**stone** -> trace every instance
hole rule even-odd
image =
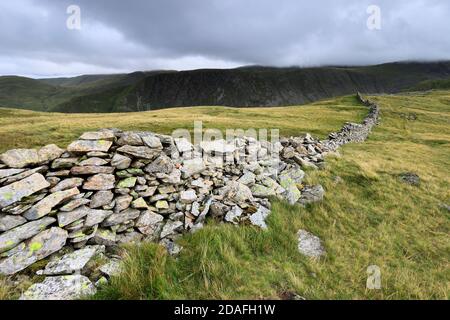
[[[132,161],[131,159],[127,157],[116,153],[113,157],[111,161],[111,166],[112,166],[120,170],[126,169],[130,167]]]
[[[157,187],[155,186],[147,186],[145,190],[140,192],[139,191],[139,196],[142,197],[150,197],[154,195],[157,189]]]
[[[81,178],[68,178],[70,179],[65,179],[59,182],[57,185],[50,189],[51,194],[52,193],[65,190],[74,188],[79,187],[83,184],[84,180]]]
[[[21,173],[25,171],[25,169],[0,169],[0,179],[2,179],[11,176]]]
[[[238,224],[242,215],[243,211],[239,206],[233,206],[233,208],[226,213],[225,217],[225,221],[235,224]]]
[[[158,188],[158,192],[161,194],[168,194],[175,193],[176,191],[175,187],[172,185],[164,185],[159,187]]]
[[[193,150],[193,146],[191,142],[185,138],[175,138],[174,141],[177,148],[180,153],[189,152]]]
[[[298,201],[300,204],[305,205],[310,203],[319,202],[323,200],[324,195],[325,191],[321,185],[318,185],[314,186],[305,186],[301,192],[301,196],[299,200]]]
[[[101,158],[96,157],[92,157],[82,161],[78,164],[81,166],[103,166],[107,164],[109,162]]]
[[[102,140],[78,140],[73,142],[67,147],[67,151],[75,153],[85,153],[94,151],[103,152],[108,152],[108,151],[112,145],[112,141]]]
[[[138,210],[130,208],[118,213],[114,213],[107,218],[105,220],[102,224],[102,227],[108,227],[113,226],[124,223],[128,221],[133,220],[139,217],[140,215],[140,211]]]
[[[72,167],[70,171],[72,175],[84,175],[103,174],[111,174],[113,173],[115,169],[114,167],[102,166],[74,166],[76,167]]]
[[[138,243],[141,241],[142,241],[143,235],[140,233],[133,231],[129,232],[122,233],[117,235],[117,243],[119,244]]]
[[[109,210],[105,210],[89,209],[86,218],[84,225],[84,227],[92,227],[96,225],[101,224],[105,219],[113,214],[113,211]]]
[[[160,156],[156,158],[153,162],[146,166],[144,170],[148,173],[161,173],[170,174],[175,168],[175,166],[170,158],[164,154],[161,154]]]
[[[271,196],[275,196],[276,194],[275,190],[272,189],[263,185],[257,184],[255,184],[251,189],[251,194],[252,192],[253,196],[261,198],[266,198]]]
[[[88,262],[97,254],[101,253],[105,251],[105,246],[87,246],[83,248],[67,254],[58,259],[54,260],[50,262],[46,265],[45,269],[38,273],[40,275],[52,276],[57,275],[68,275],[73,274],[77,272],[81,272]]]
[[[52,163],[51,168],[54,169],[63,169],[70,168],[78,163],[78,158],[58,158],[60,159],[55,159]]]
[[[103,265],[99,268],[100,272],[101,272],[110,278],[111,277],[119,275],[121,271],[122,266],[121,265],[121,261],[117,259],[111,259],[109,262]]]
[[[252,192],[249,187],[239,182],[235,181],[231,181],[224,187],[219,191],[221,195],[225,198],[240,204],[250,201],[250,202],[254,200],[253,197]]]
[[[0,214],[0,233],[3,232],[10,230],[18,226],[25,224],[27,221],[26,219],[20,216]]]
[[[222,219],[229,210],[229,207],[226,205],[220,202],[215,202],[211,204],[210,209],[211,215],[213,218]]]
[[[137,146],[142,146],[143,144],[143,142],[140,135],[138,133],[132,132],[126,132],[122,133],[118,141],[117,142],[118,145],[122,146],[126,145]]]
[[[404,181],[404,183],[416,186],[420,185],[420,177],[416,174],[411,172],[408,172],[400,174],[400,178],[403,183]]]
[[[284,170],[278,177],[281,186],[286,189],[290,186],[292,185],[301,184],[303,179],[305,175],[304,171],[297,167],[292,167],[292,168]]]
[[[178,255],[181,251],[184,248],[169,239],[162,239],[160,242],[160,244],[164,246],[169,254],[173,256]]]
[[[147,211],[142,212],[138,219],[136,220],[135,227],[142,233],[148,236],[152,235],[158,231],[164,219],[164,217],[149,210],[145,210]]]
[[[197,196],[195,190],[191,189],[188,190],[180,192],[180,200],[181,202],[186,204],[190,204],[197,200]]]
[[[88,204],[92,201],[91,200],[84,198],[80,198],[72,200],[60,208],[58,209],[63,212],[68,212],[72,211],[81,206],[83,206]]]
[[[7,275],[11,275],[18,272],[58,251],[65,245],[68,235],[67,231],[57,227],[53,227],[38,234],[28,241],[25,250],[17,252],[17,253],[1,261],[0,262],[0,274]]]
[[[218,155],[229,154],[233,153],[236,149],[234,145],[231,143],[229,143],[223,139],[219,139],[221,140],[206,141],[202,141],[200,142],[200,146],[205,153]]]
[[[27,170],[21,173],[5,178],[6,179],[0,182],[1,183],[5,185],[24,179],[36,173],[43,173],[47,171],[49,167],[45,166],[41,166],[36,168]]]
[[[148,209],[148,205],[142,197],[135,200],[131,203],[131,207],[135,209]]]
[[[111,191],[107,190],[103,191],[99,191],[94,194],[91,199],[89,207],[93,209],[101,207],[108,205],[113,201],[114,195]]]
[[[22,200],[22,199],[50,186],[50,185],[41,174],[36,173],[24,179],[1,188],[0,189],[0,209]]]
[[[269,215],[271,213],[270,210],[262,206],[260,206],[256,212],[250,216],[250,221],[252,225],[258,226],[263,229],[265,230],[267,229],[267,225],[265,221],[266,219]]]
[[[147,135],[142,137],[142,140],[146,146],[147,146],[154,149],[162,149],[163,147],[159,138],[155,136],[151,136]]]
[[[59,212],[57,215],[58,223],[59,227],[63,228],[64,227],[84,217],[88,214],[91,209],[85,206],[83,206],[69,212]]]
[[[104,131],[92,132],[84,132],[80,138],[82,140],[114,140],[115,138],[114,132],[110,130],[102,130]]]
[[[295,184],[292,184],[285,187],[285,191],[284,196],[288,203],[292,205],[293,205],[300,199],[301,195],[301,193],[298,188]]]
[[[53,208],[62,202],[71,198],[80,193],[78,188],[73,188],[68,190],[55,192],[49,195],[40,201],[22,215],[28,220],[36,220],[46,215],[51,212]]]
[[[132,188],[136,185],[137,179],[136,177],[130,177],[125,179],[124,179],[120,181],[117,185],[117,188]]]
[[[21,242],[30,238],[34,236],[52,224],[56,221],[54,218],[46,217],[43,219],[27,223],[5,232],[0,235],[0,253],[7,251],[13,248]]]
[[[206,169],[206,167],[204,163],[202,158],[196,158],[192,159],[187,159],[183,161],[183,163],[181,171],[183,175],[183,178],[188,178],[198,173],[200,173]]]
[[[142,146],[139,147],[135,146],[126,145],[117,149],[118,152],[124,153],[133,156],[137,158],[144,159],[152,160],[158,156],[160,152],[159,150],[152,149],[148,147]]]
[[[39,162],[42,163],[46,163],[54,160],[60,157],[64,152],[64,150],[60,148],[56,145],[54,144],[50,144],[39,149],[38,154]]]
[[[250,186],[254,185],[256,182],[255,177],[256,179],[256,175],[252,172],[248,171],[241,176],[238,181],[239,182],[245,185]]]
[[[97,244],[99,245],[112,246],[116,245],[116,233],[108,229],[98,228],[98,229],[95,235],[89,241],[89,243]]]
[[[169,205],[167,201],[163,200],[158,200],[155,205],[156,208],[159,209],[169,209]]]
[[[35,165],[40,162],[39,158],[38,153],[35,149],[11,149],[0,155],[0,160],[4,163],[11,168],[16,168],[20,169],[31,165]]]
[[[74,300],[95,294],[97,289],[87,277],[80,275],[65,275],[67,276],[46,277],[43,282],[32,285],[20,298],[20,300]]]
[[[163,238],[164,238],[177,232],[178,231],[182,230],[184,224],[180,221],[174,221],[168,220],[162,229],[160,237]]]
[[[298,249],[300,253],[306,256],[311,257],[317,258],[321,256],[325,255],[325,250],[320,239],[316,236],[310,233],[305,230],[299,230],[297,234],[298,238]]]
[[[115,185],[115,176],[111,174],[98,174],[88,178],[87,182],[84,183],[83,188],[83,189],[88,190],[94,190],[98,191],[103,190],[107,190],[114,189]]]

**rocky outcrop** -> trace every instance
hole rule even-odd
[[[347,124],[340,132],[331,134],[329,140],[319,141],[309,135],[287,138],[271,143],[246,137],[237,137],[230,141],[216,141],[193,146],[189,141],[149,132],[126,132],[116,129],[107,129],[84,133],[64,151],[53,145],[34,151],[26,149],[11,150],[1,155],[0,175],[0,275],[11,275],[23,270],[38,261],[47,258],[51,260],[40,274],[50,277],[24,294],[23,298],[41,298],[45,294],[52,298],[73,297],[70,285],[75,280],[90,292],[95,291],[87,278],[72,276],[77,272],[82,272],[90,259],[98,253],[110,258],[111,249],[123,243],[146,241],[160,242],[172,254],[178,254],[182,248],[175,242],[183,233],[199,231],[207,222],[207,218],[236,225],[247,224],[265,230],[270,212],[270,197],[276,197],[303,206],[322,200],[325,192],[322,186],[304,186],[305,168],[322,166],[326,154],[334,151],[343,143],[363,141],[378,120],[379,107],[358,97],[370,108],[369,115],[361,125]],[[301,233],[303,243],[316,246],[316,240]],[[47,294],[53,290],[61,290],[58,293]],[[18,164],[14,166],[13,159],[17,159]],[[306,254],[312,250],[303,249]]]

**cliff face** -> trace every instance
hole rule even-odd
[[[147,110],[168,107],[174,107],[204,105],[217,105],[243,107],[260,106],[275,106],[303,104],[325,98],[351,94],[357,91],[364,93],[392,93],[406,89],[425,79],[439,79],[450,77],[450,63],[423,64],[419,63],[399,63],[369,67],[340,68],[336,67],[314,68],[270,68],[254,67],[229,70],[202,70],[157,74],[146,77],[131,90],[123,102],[126,109],[135,110]]]
[[[168,71],[137,72],[129,74],[81,76],[76,78],[34,79],[15,77],[0,77],[0,107],[10,107],[44,111],[75,112],[115,112],[140,111],[172,107],[197,106],[210,106],[215,105],[241,107],[299,105],[327,98],[351,94],[358,91],[362,93],[393,93],[412,88],[427,81],[440,81],[450,78],[450,62],[435,62],[431,63],[393,63],[374,66],[360,67],[277,68],[261,67],[248,67],[233,69],[209,69],[177,72]]]

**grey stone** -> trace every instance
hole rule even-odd
[[[0,179],[15,175],[21,173],[25,171],[25,169],[0,169]]]
[[[72,211],[81,206],[83,206],[88,204],[92,201],[91,200],[84,198],[79,198],[72,200],[60,208],[58,209],[63,212],[68,212]]]
[[[298,201],[300,204],[305,205],[310,203],[319,202],[323,200],[323,197],[325,192],[322,186],[321,185],[318,185],[314,186],[305,186],[303,190],[301,192],[301,196],[299,200]]]
[[[137,243],[141,241],[143,237],[143,235],[137,232],[133,232],[135,231],[131,232],[127,232],[120,234],[117,235],[117,243],[121,244],[132,243]]]
[[[87,246],[83,248],[67,254],[58,259],[54,260],[50,262],[46,265],[45,269],[40,272],[39,271],[39,275],[45,275],[49,276],[56,275],[68,275],[73,274],[76,272],[80,272],[93,257],[97,254],[101,253],[105,251],[105,246]]]
[[[62,202],[71,198],[79,194],[78,188],[73,188],[68,190],[56,192],[49,195],[40,201],[31,208],[26,212],[22,215],[28,220],[35,220],[40,218],[46,215],[51,212],[53,208]]]
[[[89,209],[86,218],[84,226],[87,227],[92,227],[101,223],[108,217],[112,215],[114,211],[108,210],[103,210]]]
[[[104,152],[108,152],[108,151],[112,145],[112,141],[102,140],[79,140],[72,142],[67,148],[68,152],[81,153],[85,153],[95,151]]]
[[[197,196],[195,190],[191,189],[183,191],[180,192],[180,200],[181,202],[186,204],[190,204],[197,200]]]
[[[260,206],[256,212],[250,216],[250,221],[252,225],[258,226],[263,229],[267,229],[267,225],[265,221],[271,212],[270,210],[262,206]]]
[[[193,150],[193,146],[191,142],[190,142],[185,138],[176,138],[178,139],[174,139],[174,141],[179,152],[181,153],[188,152],[192,150]]]
[[[74,188],[79,187],[82,185],[84,180],[81,178],[68,178],[70,179],[65,179],[59,182],[57,185],[50,189],[51,194],[52,193],[65,190]]]
[[[0,232],[4,232],[26,223],[27,221],[26,219],[20,216],[0,214]]]
[[[83,188],[83,189],[88,190],[98,190],[96,191],[105,190],[109,190],[114,188],[115,186],[115,176],[111,174],[98,174],[88,178],[87,182],[84,183]]]
[[[54,169],[63,169],[70,168],[78,163],[78,158],[58,158],[60,159],[55,159],[52,163],[51,168]]]
[[[116,243],[116,233],[108,229],[98,228],[98,229],[95,235],[88,241],[91,243],[101,245],[110,246],[114,246]]]
[[[102,207],[108,205],[113,201],[114,195],[111,191],[107,190],[105,191],[99,191],[94,194],[91,199],[90,206],[90,208],[97,208]]]
[[[140,215],[140,211],[138,210],[133,209],[129,208],[119,213],[115,213],[111,215],[107,218],[105,220],[102,224],[103,227],[107,227],[116,225],[127,222],[128,221],[133,220],[139,217]]]
[[[20,298],[20,300],[73,300],[92,295],[96,293],[95,287],[87,277],[80,275],[65,275],[67,276],[46,277],[43,282],[32,285]]]
[[[225,217],[225,221],[235,224],[238,224],[242,215],[243,211],[239,206],[233,206],[233,208],[226,213]]]
[[[162,154],[157,158],[144,169],[146,172],[151,173],[162,173],[169,174],[173,171],[175,167],[172,161],[169,157],[164,154]]]
[[[36,173],[24,179],[1,188],[0,189],[0,209],[17,202],[24,198],[29,196],[37,192],[50,186],[50,185],[41,174]]]
[[[152,235],[159,230],[159,228],[164,218],[162,215],[160,215],[148,210],[142,212],[140,216],[136,221],[135,226],[140,232],[146,235]]]
[[[60,157],[64,152],[64,150],[60,148],[56,145],[55,144],[52,144],[45,146],[38,150],[38,154],[39,162],[42,163],[46,163],[54,160]]]
[[[420,177],[415,173],[409,172],[404,173],[400,174],[400,178],[402,182],[412,185],[417,186],[420,184]]]
[[[7,251],[13,248],[21,242],[30,238],[34,236],[56,221],[54,218],[46,217],[40,220],[30,222],[5,232],[0,235],[0,253]]]
[[[82,166],[103,166],[109,163],[108,162],[108,161],[98,157],[93,157],[89,158],[80,162],[79,165]]]
[[[121,136],[117,142],[118,145],[122,146],[126,145],[137,146],[142,146],[143,144],[142,140],[140,135],[134,132],[125,132],[121,134]]]
[[[133,197],[129,195],[126,195],[118,197],[115,200],[115,210],[116,212],[120,212],[128,208],[133,200]]]
[[[0,160],[4,163],[11,168],[23,168],[30,165],[35,165],[40,162],[39,158],[38,153],[35,149],[11,149],[0,155]]]
[[[84,175],[103,174],[111,174],[113,173],[115,169],[114,167],[102,166],[74,166],[76,167],[72,167],[70,171],[72,175]]]
[[[168,239],[162,239],[160,242],[160,244],[164,246],[170,255],[175,256],[179,254],[183,248],[183,247]]]
[[[117,149],[118,152],[124,153],[133,156],[137,158],[152,160],[158,156],[160,152],[159,150],[152,149],[148,147],[142,146],[138,147],[136,146],[132,146],[126,145]]]
[[[162,229],[160,237],[163,238],[164,238],[177,232],[178,231],[182,230],[184,224],[180,221],[174,221],[168,220]]]
[[[78,220],[84,217],[88,214],[91,209],[85,206],[83,206],[69,212],[60,212],[57,214],[58,224],[61,228],[66,226],[72,223],[73,222]]]
[[[25,250],[17,252],[17,253],[1,261],[0,262],[0,274],[7,275],[11,275],[16,273],[60,250],[66,243],[68,235],[67,231],[55,227],[43,231],[28,241]]]
[[[143,135],[142,140],[144,143],[146,145],[151,148],[156,149],[162,149],[163,147],[159,138],[155,136],[144,136]]]
[[[111,162],[111,166],[115,167],[120,170],[126,169],[130,167],[131,163],[132,160],[129,158],[125,156],[119,154],[115,154],[112,159]]]
[[[300,253],[306,256],[310,257],[314,257],[316,258],[325,255],[325,250],[320,239],[316,236],[304,230],[299,230],[297,235],[298,237],[298,249]]]
[[[254,201],[253,197],[252,192],[249,188],[249,187],[239,182],[235,181],[231,181],[224,187],[219,191],[221,195],[225,198],[240,204],[250,201]]]
[[[248,171],[242,175],[238,181],[239,182],[248,186],[250,186],[256,183],[256,179],[255,181],[256,175],[252,172]]]
[[[195,174],[200,173],[206,169],[206,167],[204,163],[202,158],[196,158],[192,159],[187,159],[183,161],[183,164],[181,170],[182,173],[184,178],[188,178]]]
[[[119,275],[121,271],[122,266],[121,265],[121,261],[117,259],[111,259],[109,262],[101,266],[99,269],[102,273],[109,277],[111,277]]]
[[[84,132],[80,138],[82,140],[114,140],[115,138],[114,132],[110,130],[101,130],[103,131],[93,132]]]

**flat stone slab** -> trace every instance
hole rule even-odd
[[[7,275],[12,275],[20,271],[25,269],[36,262],[41,260],[58,251],[65,245],[68,235],[67,231],[56,227],[53,227],[42,232],[35,236],[26,243],[26,248],[5,259],[0,262],[0,274]]]
[[[160,150],[156,149],[152,149],[148,147],[142,146],[134,146],[126,145],[117,149],[118,152],[120,152],[139,158],[143,159],[152,160],[157,157],[160,153]]]
[[[56,260],[52,261],[46,265],[45,269],[40,271],[38,274],[41,275],[69,275],[81,271],[92,258],[97,254],[105,251],[105,246],[87,246],[83,248],[75,251],[71,253],[67,254]]]
[[[39,173],[36,173],[22,180],[13,183],[4,187],[0,188],[0,209],[17,202],[24,198],[29,196],[37,192],[50,186],[50,185],[46,180],[43,175]]]
[[[67,148],[68,152],[81,153],[85,153],[94,151],[99,152],[108,152],[108,151],[112,145],[112,141],[102,140],[79,140],[72,142]]]
[[[103,174],[112,174],[116,168],[112,167],[102,166],[96,166],[86,165],[84,166],[78,166],[72,167],[70,171],[72,175],[84,175]]]
[[[267,225],[265,221],[271,212],[270,210],[262,206],[260,206],[257,211],[257,212],[251,215],[250,218],[250,222],[254,225],[259,227],[265,230],[267,229]]]
[[[73,300],[92,295],[96,293],[96,288],[87,277],[80,275],[68,275],[64,276],[48,277],[42,282],[32,285],[20,298],[20,300]]]
[[[0,253],[7,251],[13,248],[23,241],[28,239],[34,236],[56,221],[56,219],[49,217],[42,218],[43,219],[27,223],[5,232],[0,235]]]
[[[35,220],[40,218],[46,215],[51,212],[53,208],[62,202],[71,198],[80,193],[78,188],[73,188],[68,190],[56,192],[49,195],[40,201],[22,215],[28,220]]]
[[[0,155],[0,160],[4,163],[11,168],[22,168],[30,165],[34,165],[39,163],[39,156],[37,150],[33,149],[11,149]]]
[[[24,169],[0,169],[0,179],[1,179],[18,174],[26,170]]]
[[[113,131],[109,130],[102,130],[104,131],[91,132],[87,132],[83,133],[80,137],[81,140],[113,140],[115,139],[115,135]]]
[[[130,208],[123,211],[119,213],[115,213],[111,215],[107,218],[105,220],[102,224],[103,227],[107,227],[117,225],[138,218],[140,215],[140,211],[135,209]]]
[[[27,221],[26,219],[19,215],[10,215],[0,214],[0,232],[4,232],[26,223]]]
[[[111,174],[98,174],[88,178],[87,182],[84,183],[83,188],[83,189],[88,190],[96,190],[94,191],[107,190],[114,189],[115,185],[115,176]]]

